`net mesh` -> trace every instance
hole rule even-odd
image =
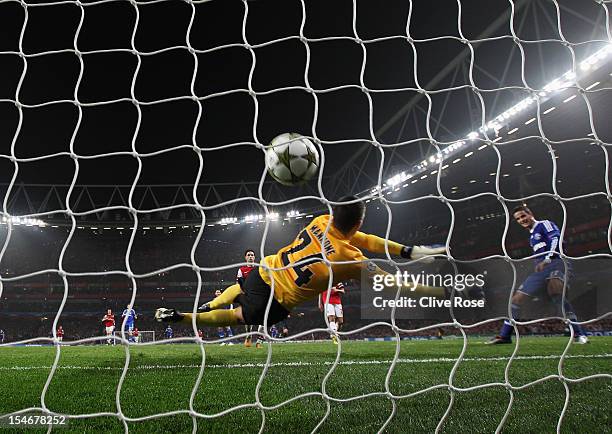
[[[480,197],[489,196],[499,201],[505,216],[505,225],[501,243],[503,254],[477,260],[497,258],[507,261],[513,270],[513,290],[517,281],[517,263],[528,259],[513,259],[506,249],[506,237],[512,217],[506,203],[510,200],[527,200],[537,196],[547,196],[557,201],[563,211],[562,240],[565,234],[568,202],[598,196],[612,203],[609,175],[608,143],[600,139],[594,124],[589,95],[597,91],[585,89],[577,81],[567,84],[568,88],[577,89],[588,110],[592,141],[601,149],[606,161],[605,190],[584,195],[563,197],[557,190],[557,164],[553,145],[572,141],[555,141],[547,138],[542,125],[543,110],[540,105],[546,90],[531,87],[526,80],[524,46],[534,42],[520,38],[515,30],[516,2],[510,0],[509,35],[475,40],[466,38],[462,31],[462,2],[458,0],[457,36],[444,36],[427,39],[415,39],[410,34],[413,5],[411,1],[404,34],[386,38],[362,39],[357,31],[358,3],[354,1],[352,8],[353,34],[344,36],[313,39],[304,35],[307,17],[305,0],[301,1],[301,24],[299,34],[258,44],[249,43],[246,29],[249,22],[250,3],[243,0],[242,43],[216,46],[207,50],[195,49],[190,42],[196,9],[202,2],[184,1],[191,14],[183,44],[152,52],[143,52],[136,47],[135,40],[142,8],[167,1],[128,2],[135,15],[130,49],[104,49],[83,52],[78,46],[79,34],[89,8],[121,1],[108,0],[85,3],[70,1],[47,3],[31,3],[3,0],[21,5],[25,14],[18,50],[0,53],[18,56],[24,64],[14,98],[0,100],[14,104],[19,113],[19,124],[14,134],[9,155],[0,155],[12,163],[14,172],[3,203],[3,216],[7,218],[8,234],[1,251],[0,258],[6,254],[12,231],[9,196],[15,187],[21,164],[61,156],[70,156],[74,165],[72,181],[65,198],[64,212],[71,221],[70,233],[64,244],[57,268],[13,277],[2,277],[0,283],[15,281],[49,272],[56,273],[64,283],[63,299],[53,323],[53,337],[27,340],[20,343],[47,342],[55,344],[55,358],[40,398],[40,408],[23,409],[14,415],[37,409],[54,415],[48,406],[47,392],[56,372],[62,350],[56,335],[58,323],[69,296],[68,278],[105,274],[123,275],[131,281],[131,304],[135,303],[139,288],[137,279],[154,276],[161,272],[184,267],[191,268],[198,283],[194,306],[194,313],[202,290],[202,272],[213,271],[223,267],[202,267],[196,261],[195,250],[206,228],[208,211],[244,200],[236,199],[207,207],[199,201],[196,190],[204,170],[203,153],[244,145],[235,143],[213,148],[202,148],[196,140],[197,124],[203,115],[202,101],[233,93],[246,93],[251,97],[255,110],[252,146],[263,151],[265,147],[257,137],[260,96],[291,90],[304,91],[311,95],[314,105],[314,119],[310,136],[321,152],[321,165],[325,168],[325,141],[316,136],[320,96],[325,93],[345,89],[359,89],[367,99],[370,137],[366,141],[382,155],[378,173],[378,187],[363,200],[376,199],[386,207],[389,217],[385,236],[390,234],[392,211],[390,205],[416,202],[423,197],[399,201],[388,199],[383,178],[384,156],[399,146],[406,146],[417,141],[384,144],[378,140],[374,125],[374,105],[372,96],[378,93],[411,91],[428,100],[425,139],[444,157],[449,144],[437,140],[432,132],[431,108],[433,95],[465,88],[473,92],[480,104],[481,130],[474,138],[494,151],[497,157],[497,169],[495,173],[495,193],[482,193],[457,200],[444,194],[440,184],[446,157],[437,160],[436,194],[427,196],[439,200],[447,206],[451,217],[451,226],[446,243],[448,247],[453,234],[456,204]],[[502,157],[500,148],[514,142],[497,143],[494,125],[488,124],[492,114],[487,112],[483,95],[487,91],[479,88],[474,81],[474,44],[500,39],[510,39],[521,53],[521,86],[509,86],[493,90],[516,89],[529,93],[529,102],[536,105],[537,138],[548,148],[552,168],[551,193],[539,193],[531,197],[505,198],[500,188]],[[130,254],[141,215],[169,208],[139,209],[134,203],[134,196],[145,158],[164,154],[179,149],[192,150],[198,160],[198,171],[193,187],[193,202],[179,205],[193,208],[201,216],[200,229],[191,251],[191,264],[181,263],[145,274],[135,274],[130,267]],[[390,399],[392,410],[380,430],[384,430],[394,418],[400,401],[434,389],[446,389],[450,397],[448,406],[437,425],[437,432],[442,429],[459,394],[479,389],[497,387],[506,388],[509,397],[507,408],[496,430],[502,429],[512,408],[516,391],[556,377],[565,388],[565,402],[558,419],[557,432],[561,429],[570,398],[570,384],[597,378],[612,378],[610,374],[596,374],[572,379],[564,374],[564,361],[572,342],[570,338],[558,362],[558,373],[518,386],[510,383],[509,370],[518,353],[520,340],[517,326],[545,321],[551,318],[540,318],[527,322],[512,321],[517,338],[514,351],[508,360],[503,382],[481,384],[466,388],[456,386],[455,375],[464,358],[467,347],[467,329],[504,318],[492,318],[477,324],[461,324],[451,311],[452,322],[437,324],[421,329],[403,329],[397,326],[394,318],[389,322],[377,322],[360,329],[338,333],[343,338],[381,324],[388,326],[398,341],[403,334],[444,326],[457,327],[463,338],[463,347],[447,379],[439,384],[405,395],[394,395],[389,386],[389,381],[398,361],[399,351],[394,354],[385,381],[385,391],[353,397],[382,396]],[[122,210],[130,213],[134,223],[125,259],[126,271],[114,270],[101,273],[71,273],[64,269],[64,256],[76,229],[78,217],[111,210]],[[171,341],[194,341],[200,344],[202,360],[198,376],[192,390],[188,409],[138,418],[128,417],[122,410],[121,392],[131,361],[131,344],[123,333],[118,340],[125,348],[125,362],[116,391],[116,413],[96,413],[71,416],[81,418],[112,416],[118,418],[128,433],[128,423],[178,414],[188,414],[193,420],[194,433],[203,419],[219,417],[240,408],[255,408],[261,412],[260,433],[266,429],[266,412],[306,397],[317,396],[326,401],[327,411],[313,430],[318,430],[329,416],[332,402],[345,401],[326,393],[326,384],[339,363],[343,344],[338,345],[337,357],[322,382],[320,392],[298,395],[275,406],[262,405],[259,391],[271,365],[273,346],[269,344],[267,358],[256,388],[255,402],[231,408],[217,414],[204,414],[195,409],[194,401],[206,370],[206,347],[193,324],[194,338],[173,338]],[[127,199],[128,206],[112,206],[79,213],[71,209],[71,200],[83,162],[111,156],[132,156],[139,167]],[[126,101],[134,104],[138,119],[131,138],[131,151],[78,155],[74,146],[85,107],[117,104]],[[78,120],[70,137],[69,151],[28,158],[17,157],[15,147],[21,132],[25,109],[49,106],[56,104],[73,104],[78,112]],[[141,153],[135,148],[142,117],[142,107],[179,100],[190,100],[198,105],[197,119],[193,126],[192,143],[171,147],[148,153]],[[130,88],[131,97],[85,103],[79,100],[79,88],[84,70],[83,57],[91,53],[132,53],[137,61]],[[142,101],[136,97],[136,88],[143,59],[171,50],[183,50],[194,57],[190,93],[179,97]],[[79,62],[79,74],[72,98],[25,105],[20,97],[29,64],[35,57],[56,55],[61,53],[73,54]],[[422,86],[418,74],[418,43],[452,39],[464,45],[470,52],[468,84],[452,89],[429,90]],[[316,41],[346,40],[357,44],[363,52],[358,84],[317,90],[309,81],[311,46]],[[367,88],[364,77],[368,56],[366,46],[387,39],[398,39],[409,43],[414,55],[414,80],[416,87],[379,90]],[[28,53],[22,47],[31,9],[68,4],[80,12],[73,49]],[[254,89],[253,78],[258,56],[255,49],[283,42],[289,40],[299,41],[306,51],[304,86],[283,87],[261,92]],[[252,60],[247,87],[203,96],[197,94],[194,85],[199,68],[198,55],[238,46],[248,51]],[[571,55],[573,75],[580,71],[581,61],[574,52],[580,43],[569,42],[563,35],[559,2],[551,0],[556,12],[559,41]],[[609,2],[600,0],[597,4],[605,18],[607,38],[596,42],[611,42]],[[260,182],[257,200],[266,211],[272,206],[291,204],[299,199],[279,203],[266,201],[262,191],[265,172]],[[321,169],[318,181],[319,197],[313,197],[330,210],[333,203],[323,194]],[[106,339],[98,337],[71,342],[63,342],[64,346]],[[612,252],[612,220],[607,231],[608,246]],[[584,323],[594,322],[611,314],[607,313]],[[260,251],[264,255],[263,246],[268,228],[267,223]],[[314,331],[310,330],[287,339],[295,339]],[[387,255],[388,265],[400,265]],[[265,337],[271,341],[284,340],[272,338],[265,330]],[[43,218],[46,213],[22,217]],[[570,258],[562,249],[561,257],[566,260]],[[449,256],[451,262],[462,262]],[[512,312],[508,301],[508,316]],[[567,323],[568,318],[556,318]]]

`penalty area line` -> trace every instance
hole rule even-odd
[[[458,358],[439,357],[441,358],[427,358],[419,359],[401,358],[397,359],[397,364],[441,363],[455,363]],[[268,367],[296,367],[329,366],[334,364],[330,361],[315,362],[301,361],[295,362],[280,362],[270,363]],[[175,365],[140,365],[127,368],[131,370],[181,369],[190,368],[200,368],[200,364],[179,364]],[[67,365],[63,366],[59,365],[56,369],[77,370],[110,371],[120,371],[125,368],[116,366],[89,366]],[[263,368],[266,363],[236,363],[234,364],[206,364],[205,368],[219,369],[236,368]],[[374,365],[391,364],[393,359],[381,360],[340,361],[337,365]],[[52,366],[0,366],[0,371],[21,371],[50,369]],[[488,362],[507,361],[510,357],[464,357],[461,362]],[[612,353],[606,353],[604,354],[576,355],[567,355],[563,359],[593,359],[612,358]],[[517,356],[512,360],[539,360],[558,359],[561,355],[533,355],[529,356]]]

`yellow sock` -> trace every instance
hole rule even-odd
[[[211,301],[210,300],[209,305],[212,310],[217,309],[221,309],[219,308],[225,307],[233,303],[235,298],[241,293],[241,288],[239,284],[234,284],[223,291],[223,293]]]
[[[218,309],[208,312],[196,314],[196,322],[198,325],[215,326],[229,326],[239,324],[235,314],[235,309]],[[193,314],[189,313],[183,313],[184,317],[180,322],[187,325],[192,325],[192,320]]]

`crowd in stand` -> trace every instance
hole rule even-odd
[[[3,317],[0,321],[0,328],[6,332],[5,342],[12,342],[40,337],[51,337],[55,317],[38,318],[32,317],[14,319]],[[460,337],[462,333],[458,327],[449,326],[439,327],[440,321],[434,320],[397,320],[396,325],[403,330],[398,333],[403,338],[436,338],[453,336]],[[64,342],[104,335],[101,319],[103,311],[98,316],[81,314],[71,318],[62,315],[57,323],[63,327],[65,333]],[[354,316],[349,313],[358,313],[358,308],[348,310],[342,332],[348,332],[347,339],[386,338],[396,336],[390,325],[369,327],[373,321],[360,319],[358,315]],[[325,321],[319,309],[301,310],[304,316],[290,318],[285,322],[290,335],[301,334],[311,329],[325,327]],[[525,326],[519,326],[520,335],[557,335],[568,333],[562,322],[549,320]],[[141,331],[154,331],[156,340],[163,338],[165,325],[153,321],[152,312],[140,312],[135,326]],[[499,328],[501,321],[492,321],[475,327],[467,327],[462,330],[468,335],[494,335]],[[612,319],[608,318],[586,325],[585,329],[590,332],[612,332]],[[174,337],[191,337],[195,336],[191,326],[174,325]],[[217,340],[216,328],[202,328],[204,340]],[[306,333],[298,338],[303,340],[324,339],[328,336],[324,333]],[[244,326],[235,326],[234,334],[244,333]],[[118,313],[116,331],[121,330],[121,317]],[[367,328],[354,333],[350,332],[367,327]],[[98,343],[106,343],[103,338]],[[413,331],[424,327],[424,330]]]
[[[7,342],[49,336],[67,286],[68,296],[59,320],[65,331],[65,341],[103,335],[100,319],[108,307],[119,314],[131,300],[134,288],[132,280],[125,275],[108,273],[113,270],[126,271],[126,255],[131,234],[131,230],[78,228],[65,250],[61,266],[67,272],[107,272],[100,276],[68,276],[65,284],[56,271],[59,267],[60,255],[65,246],[69,228],[14,227],[8,247],[0,262],[0,273],[5,278],[46,270],[50,272],[4,283],[0,297],[0,329],[5,329]],[[162,304],[185,310],[193,309],[195,296],[198,288],[196,271],[191,267],[191,251],[197,239],[197,228],[139,229],[128,256],[130,270],[137,274],[152,273],[148,276],[136,278],[136,297],[134,306],[139,315],[137,325],[140,330],[153,330],[159,338],[163,333],[163,327],[152,320],[154,309]],[[215,290],[223,288],[234,281],[237,267],[232,265],[243,261],[243,253],[246,248],[256,248],[258,258],[263,232],[263,225],[251,227],[229,227],[207,228],[195,249],[195,263],[207,269],[200,271],[202,283],[199,303],[211,298]],[[323,316],[313,301],[303,306],[304,317],[287,320],[290,333],[294,334],[325,325]],[[281,230],[270,231],[266,237],[265,252],[271,253],[288,242],[306,221],[300,220]],[[349,291],[345,299],[347,307],[345,332],[369,325],[372,320],[360,320],[360,296]],[[521,328],[525,333],[546,334],[564,332],[561,322],[544,322]],[[394,336],[389,327],[374,327],[352,334],[351,338]],[[424,331],[405,334],[415,336],[461,335],[459,330],[447,327],[442,332],[435,327]],[[468,334],[494,334],[499,325],[496,321],[465,330]],[[406,238],[397,240],[408,243],[415,236],[425,237],[425,241],[440,241],[439,227],[430,233],[407,233]],[[404,329],[413,329],[439,323],[440,321],[404,320],[397,323]],[[603,320],[587,326],[590,331],[612,329],[612,320]],[[176,327],[175,337],[194,335],[190,327]],[[160,272],[159,270],[178,264],[186,264],[181,267]],[[204,331],[211,339],[216,336],[213,330]],[[314,338],[309,333],[302,338]],[[587,242],[592,236],[584,236]]]

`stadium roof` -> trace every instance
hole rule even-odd
[[[432,178],[439,151],[429,142],[428,134],[451,153],[448,190],[468,177],[456,161],[470,152],[486,172],[497,159],[483,143],[481,104],[470,79],[484,100],[484,122],[491,140],[512,140],[522,134],[541,135],[525,116],[536,104],[532,103],[521,113],[504,116],[532,95],[520,89],[526,85],[547,93],[540,96],[542,128],[548,138],[572,136],[561,132],[580,123],[582,132],[574,137],[586,137],[584,103],[557,101],[551,86],[572,70],[584,89],[599,81],[587,96],[593,103],[593,121],[602,141],[609,142],[609,124],[598,114],[609,112],[606,90],[610,80],[608,56],[596,57],[607,50],[604,8],[596,4],[561,1],[556,4],[524,1],[511,2],[465,1],[440,9],[428,2],[374,1],[301,2],[291,1],[158,2],[133,4],[121,1],[98,3],[29,4],[26,22],[23,6],[13,1],[0,3],[0,57],[1,67],[0,112],[5,121],[0,133],[2,180],[8,186],[14,171],[10,146],[20,160],[15,184],[71,185],[75,166],[68,152],[74,134],[74,152],[80,156],[77,185],[132,185],[138,172],[138,160],[131,154],[132,144],[143,157],[137,185],[192,184],[198,176],[199,160],[191,147],[194,142],[204,151],[201,184],[229,183],[228,192],[259,181],[264,170],[263,155],[251,142],[266,143],[279,132],[294,131],[321,139],[325,150],[324,193],[333,200],[346,193],[365,192],[378,183],[381,152],[369,142],[405,145],[384,149],[383,181],[410,186],[412,195],[422,194],[415,184]],[[315,182],[301,190],[275,186],[269,193],[270,200],[288,199],[317,191]],[[531,153],[532,163],[516,161],[545,180],[550,171],[538,169],[545,164],[545,152]],[[454,190],[468,192],[485,180],[468,165],[473,182]],[[233,194],[207,195],[206,200],[223,201],[237,197]],[[77,127],[79,111],[74,103],[75,89],[82,115]],[[419,178],[407,179],[417,163]],[[586,70],[582,65],[594,56],[596,61]],[[233,143],[246,143],[239,147],[218,148]],[[524,174],[518,168],[507,177]],[[237,194],[253,195],[251,188]],[[517,156],[508,148],[503,155]],[[522,149],[518,141],[511,148]]]

